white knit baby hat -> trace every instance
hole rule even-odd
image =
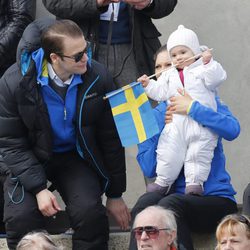
[[[176,47],[177,46],[185,46],[191,49],[195,55],[201,52],[198,38],[194,31],[191,30],[186,28],[182,25],[179,25],[177,29],[169,36],[167,43],[167,48],[168,52],[170,52],[172,48]]]

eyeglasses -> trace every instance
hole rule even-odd
[[[87,44],[84,50],[80,52],[77,53],[77,54],[70,56],[65,55],[61,53],[56,53],[62,57],[69,58],[74,60],[75,62],[76,63],[80,61],[82,59],[83,55],[88,53],[91,47],[90,46],[90,42],[87,42]]]
[[[235,215],[235,218],[240,222],[246,225],[247,225],[247,226],[250,230],[250,222],[245,216],[238,214],[240,215]]]
[[[143,233],[144,231],[150,239],[154,239],[158,238],[159,234],[160,231],[165,230],[170,230],[170,228],[158,228],[154,226],[146,226],[142,227],[137,227],[132,230],[132,231],[134,235],[137,240],[140,240]]]

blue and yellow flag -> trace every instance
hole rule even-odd
[[[154,116],[152,108],[141,84],[135,82],[125,86],[121,89],[106,94],[106,96],[109,100],[111,106],[114,119],[118,132],[121,142],[124,147],[128,147],[142,142],[150,138],[159,132],[158,125]]]

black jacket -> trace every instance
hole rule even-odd
[[[150,75],[154,70],[154,63],[153,56],[156,51],[161,45],[159,39],[160,34],[153,23],[151,18],[158,19],[169,15],[174,9],[177,3],[177,0],[154,0],[151,6],[142,10],[136,10],[130,6],[130,20],[132,33],[133,49],[134,54],[138,70],[140,75],[145,74]],[[96,4],[96,0],[81,0],[77,1],[67,0],[42,0],[47,10],[59,18],[64,18],[74,20],[82,29],[87,39],[90,40],[98,49],[98,34],[99,30],[98,26],[99,22],[99,17],[101,13],[106,11],[108,8],[97,8]]]
[[[0,77],[3,75],[4,71],[16,61],[16,49],[23,32],[27,25],[33,21],[35,16],[36,10],[36,0],[1,0],[0,3]]]
[[[18,179],[25,189],[35,194],[45,188],[46,188],[47,180],[43,165],[52,157],[52,132],[48,112],[41,95],[40,88],[36,80],[36,69],[33,61],[31,60],[26,72],[23,76],[21,73],[21,64],[20,60],[7,70],[0,81],[0,149],[3,155],[4,161],[10,170],[12,175]],[[125,161],[124,149],[122,147],[116,130],[108,101],[103,99],[104,94],[115,89],[112,79],[103,66],[93,60],[91,66],[82,77],[85,84],[79,85],[78,93],[77,114],[76,128],[77,134],[78,152],[83,155],[85,160],[98,172],[105,192],[108,197],[120,197],[125,190],[126,186]],[[55,21],[51,19],[44,19],[42,20],[36,20],[27,27],[19,44],[18,49],[18,57],[25,52],[31,52],[39,48],[41,31]]]

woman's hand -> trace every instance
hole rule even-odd
[[[170,105],[169,106],[168,104],[167,109],[165,116],[165,123],[168,124],[172,122],[173,114],[172,109]]]
[[[193,100],[189,94],[183,89],[180,88],[176,91],[178,91],[180,95],[171,97],[170,100],[171,104],[167,107],[166,115],[165,116],[165,120],[166,124],[172,122],[172,115],[175,114],[187,115],[187,112],[190,105],[193,101]]]

